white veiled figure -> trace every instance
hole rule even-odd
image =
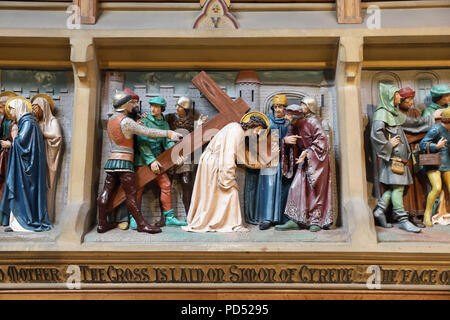
[[[9,107],[12,111],[13,108],[15,110],[13,114],[15,118],[16,122],[18,122],[23,115],[29,112],[27,104],[24,100],[17,98],[18,99],[14,99],[9,103]]]
[[[56,193],[57,177],[62,151],[62,135],[60,126],[58,121],[52,113],[49,102],[45,98],[39,97],[33,101],[33,104],[38,104],[44,114],[39,124],[43,134],[47,164],[47,204],[50,221],[54,222],[55,212],[55,199]]]

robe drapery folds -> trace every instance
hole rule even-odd
[[[291,180],[284,177],[281,171],[281,162],[275,167],[266,168],[259,170],[247,169],[246,175],[245,196],[245,213],[247,222],[253,224],[258,224],[264,221],[269,221],[276,224],[284,223],[286,220],[284,213]],[[278,145],[287,133],[287,121],[283,118],[276,118],[272,112],[268,115],[271,131],[278,130]]]
[[[434,124],[434,120],[433,116],[418,118],[411,118],[401,113],[398,107],[394,105],[394,94],[400,90],[397,87],[380,83],[380,93],[379,104],[375,112],[371,129],[371,137],[372,145],[378,158],[382,160],[380,164],[379,175],[379,181],[386,185],[411,185],[413,181],[409,168],[405,165],[405,170],[403,174],[397,174],[392,172],[392,157],[396,157],[401,158],[404,163],[407,163],[411,156],[411,150],[405,132],[415,134],[427,131]],[[394,148],[389,140],[399,135],[400,139],[399,145]]]
[[[306,226],[315,225],[325,228],[331,225],[333,221],[332,196],[332,174],[328,139],[326,133],[322,128],[318,119],[314,117],[308,117],[296,120],[293,125],[289,126],[287,136],[294,135],[302,136],[297,141],[295,145],[286,144],[282,141],[282,169],[283,173],[288,179],[295,175],[290,188],[286,206],[285,215],[294,221]],[[303,150],[307,151],[306,159],[299,165],[294,164]]]
[[[183,230],[194,232],[225,232],[248,231],[244,224],[239,203],[238,186],[236,179],[236,171],[237,163],[244,164],[255,169],[262,167],[258,163],[250,165],[246,162],[245,149],[245,143],[244,131],[239,123],[234,122],[227,125],[215,135],[202,155],[199,162],[191,200],[191,204],[187,219],[188,226],[182,227]]]
[[[0,200],[2,197],[6,178],[7,168],[7,163],[8,161],[10,148],[1,148],[0,153]],[[14,123],[12,120],[8,120],[4,115],[0,123],[1,132],[0,133],[0,140],[6,140],[12,142],[13,140],[11,133]]]
[[[12,143],[10,154],[4,193],[0,209],[2,210],[8,222],[11,212],[20,226],[29,231],[45,231],[52,228],[48,215],[47,202],[46,172],[47,168],[45,150],[43,138],[41,130],[32,113],[25,113],[17,107],[17,113],[19,133]]]
[[[38,104],[43,112],[43,116],[42,120],[39,124],[44,137],[44,142],[47,165],[47,195],[48,203],[47,201],[49,216],[52,221],[54,218],[57,176],[62,155],[62,147],[63,141],[61,129],[57,119],[52,113],[49,102],[45,98],[39,97],[34,100],[33,104]]]

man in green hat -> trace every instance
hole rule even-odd
[[[412,118],[408,117],[399,110],[399,105],[401,101],[400,89],[391,85],[380,83],[379,88],[379,103],[373,117],[373,121],[371,131],[371,141],[377,157],[381,159],[379,174],[379,181],[387,187],[387,190],[378,201],[377,205],[373,213],[377,223],[383,227],[388,228],[392,227],[392,224],[386,222],[385,212],[392,201],[394,221],[398,223],[399,228],[409,232],[420,232],[420,229],[411,223],[408,219],[409,214],[404,208],[403,199],[403,195],[405,187],[413,183],[412,177],[408,167],[406,164],[411,156],[411,152],[405,132],[414,133],[425,132],[429,130],[434,123],[434,118],[440,117],[440,112],[436,112],[427,117],[417,118]]]
[[[450,89],[447,85],[443,84],[438,84],[440,85],[435,85],[431,90],[431,94],[432,102],[429,106],[425,108],[423,113],[422,116],[424,117],[428,116],[433,115],[436,110],[444,110],[450,103]]]
[[[165,137],[159,138],[149,138],[142,136],[137,136],[136,156],[134,163],[135,167],[149,165],[151,170],[157,175],[156,181],[160,189],[160,202],[163,210],[160,221],[156,224],[161,227],[166,225],[181,226],[187,225],[186,222],[178,220],[175,216],[172,206],[171,183],[167,174],[160,172],[161,165],[156,159],[161,153],[170,148],[176,143]],[[150,108],[150,113],[144,113],[139,121],[145,126],[151,128],[165,130],[170,130],[168,122],[164,118],[163,114],[167,104],[165,99],[161,97],[154,97],[149,100]],[[138,203],[141,203],[143,189],[137,194]],[[135,221],[130,216],[130,228],[134,229],[135,225]],[[176,164],[181,165],[183,159],[179,158]]]
[[[420,143],[420,149],[425,152],[438,153],[441,155],[441,164],[437,166],[424,166],[425,170],[430,182],[432,188],[428,194],[426,207],[424,215],[424,224],[428,227],[432,227],[434,221],[438,223],[447,220],[444,224],[448,224],[448,216],[446,217],[440,213],[432,217],[432,212],[433,206],[438,196],[441,192],[443,187],[443,181],[448,192],[450,189],[450,157],[448,140],[450,142],[450,107],[447,107],[442,113],[442,117],[441,122],[434,125]],[[447,214],[446,210],[443,214]]]

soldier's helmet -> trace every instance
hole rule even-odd
[[[307,96],[303,98],[301,102],[306,105],[310,112],[314,114],[316,113],[317,109],[317,105],[316,101],[313,97]]]
[[[129,94],[123,91],[120,91],[116,90],[112,100],[113,106],[115,110],[115,111],[120,112],[125,110],[126,109],[125,104],[133,99],[132,95]]]
[[[177,102],[177,106],[179,106],[183,108],[184,109],[189,109],[191,106],[191,99],[189,97],[183,96],[179,98]]]

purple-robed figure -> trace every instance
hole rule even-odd
[[[300,225],[308,228],[313,232],[329,227],[333,223],[332,194],[332,176],[329,145],[328,138],[319,121],[314,115],[315,109],[315,101],[311,98],[304,98],[301,106],[293,105],[286,108],[288,116],[292,119],[286,137],[282,143],[282,172],[288,179],[295,175],[290,188],[285,211],[285,215],[290,219],[286,224],[276,227],[276,230],[285,230],[300,229]]]

